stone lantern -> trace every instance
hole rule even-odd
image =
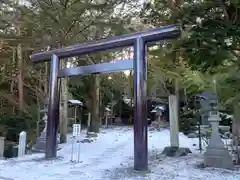
[[[105,108],[105,127],[109,126],[108,125],[108,119],[110,115],[111,111],[111,110],[108,106],[106,107]]]
[[[211,135],[209,142],[209,144],[204,155],[204,165],[207,167],[214,167],[218,168],[231,169],[233,168],[233,164],[231,154],[230,156],[229,152],[227,148],[226,149],[224,143],[221,138],[219,134],[218,129],[219,123],[221,119],[217,108],[217,103],[214,101],[213,100],[210,104],[211,110],[210,108],[209,116],[208,120],[211,125],[212,132]]]
[[[162,115],[164,110],[165,110],[164,106],[158,105],[155,107],[157,118],[158,116],[158,121],[161,122]]]
[[[156,121],[152,124],[157,127],[154,127],[159,130],[160,130],[161,126],[163,125],[162,116],[164,110],[165,110],[164,106],[160,105],[158,105],[150,112],[153,113],[156,115]]]
[[[40,137],[38,137],[36,143],[33,147],[32,151],[35,152],[45,153],[46,147],[46,142],[47,132],[47,128],[48,112],[48,99],[47,97],[44,101],[44,108],[39,112],[42,114],[44,114],[42,120],[43,120],[45,125],[43,131],[41,133]],[[60,137],[57,137],[57,141],[58,145],[60,141],[59,138]]]
[[[77,110],[80,106],[82,112],[83,105],[83,102],[82,101],[71,99],[73,100],[68,100],[68,103],[69,107],[75,108],[74,109],[74,124],[77,124]],[[81,125],[81,120],[80,123]]]

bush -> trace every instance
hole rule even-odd
[[[6,158],[10,158],[17,157],[18,153],[18,151],[17,144],[11,143],[9,143],[5,145],[4,156]]]
[[[187,134],[191,132],[196,130],[197,120],[194,116],[194,114],[192,110],[187,110],[185,111],[180,114],[179,127],[180,132],[184,132],[182,133]]]
[[[10,114],[12,115],[6,114],[2,114],[0,117],[0,125],[2,128],[0,129],[3,129],[2,133],[0,134],[1,136],[5,136],[6,140],[14,142],[17,142],[18,140],[19,133],[22,131],[26,131],[29,134],[33,134],[34,131],[35,133],[36,127],[36,120],[35,120],[30,116],[26,114],[23,113],[22,115]]]
[[[5,147],[4,156],[7,158],[15,157],[17,152],[17,149],[15,148],[18,143],[19,135],[19,133],[23,131],[27,132],[27,142],[31,141],[32,142],[36,140],[36,126],[37,120],[28,115],[24,113],[20,115],[6,113],[0,115],[0,127],[1,131],[0,132],[0,136],[4,136],[6,140],[5,141]]]
[[[190,134],[188,133],[195,131],[196,129],[196,127],[197,123],[196,118],[182,118],[180,119],[179,128],[180,132],[183,132],[185,134]]]

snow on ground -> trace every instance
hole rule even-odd
[[[209,168],[204,169],[199,166],[197,166],[203,162],[203,155],[198,152],[193,144],[197,144],[196,139],[189,139],[180,133],[180,146],[184,147],[188,147],[194,152],[186,157],[175,157],[171,158],[162,156],[161,153],[164,147],[169,145],[169,130],[164,130],[159,132],[151,131],[149,133],[149,171],[145,172],[137,172],[133,170],[133,133],[131,128],[127,127],[116,127],[111,129],[103,129],[97,141],[90,143],[81,144],[81,163],[74,163],[70,161],[72,148],[71,140],[69,140],[67,144],[59,145],[62,149],[58,152],[59,158],[55,160],[51,160],[47,161],[43,159],[44,154],[39,154],[27,155],[23,158],[0,161],[0,180],[80,180],[78,179],[87,180],[160,180],[215,180],[236,180],[240,179],[240,171],[238,170],[232,171]]]

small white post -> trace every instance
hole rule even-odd
[[[179,133],[178,116],[178,104],[177,99],[175,95],[170,95],[169,98],[169,110],[170,126],[170,135],[171,147],[179,147]]]
[[[74,148],[75,150],[74,145],[74,144],[78,144],[78,155],[77,162],[80,162],[80,142],[81,128],[81,124],[73,124],[73,128],[72,141],[72,151],[71,160],[73,163],[74,159]]]
[[[4,142],[5,138],[4,137],[0,137],[0,161],[3,157],[4,159]]]
[[[27,135],[25,131],[22,131],[19,136],[19,140],[18,153],[18,157],[24,156],[25,155],[26,143],[26,137]]]

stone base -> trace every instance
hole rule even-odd
[[[45,149],[35,149],[33,148],[31,152],[34,153],[45,153]],[[58,151],[62,149],[58,147],[57,150]]]
[[[204,155],[204,166],[207,167],[212,167],[226,169],[233,169],[233,163],[231,155],[230,155],[228,150],[226,148],[218,149],[211,148],[207,148],[207,150]]]
[[[150,128],[151,131],[158,130],[156,131],[161,131],[162,129],[167,128],[169,127],[169,123],[165,121],[162,120],[160,121],[155,120],[157,121],[152,121]]]
[[[36,143],[33,147],[32,152],[37,153],[45,153],[46,145],[46,132],[42,132],[40,137],[38,137]],[[59,136],[57,139],[57,144],[59,144],[60,140],[59,141]],[[60,148],[57,148],[57,150],[60,150]]]
[[[180,147],[182,148],[176,147],[165,147],[162,153],[163,154],[170,157],[176,157],[185,156],[190,153],[192,153],[189,148],[184,148]]]
[[[85,137],[90,138],[97,138],[99,134],[94,132],[87,132],[87,136]]]
[[[31,152],[34,153],[45,153],[45,149],[41,149],[33,148]]]

